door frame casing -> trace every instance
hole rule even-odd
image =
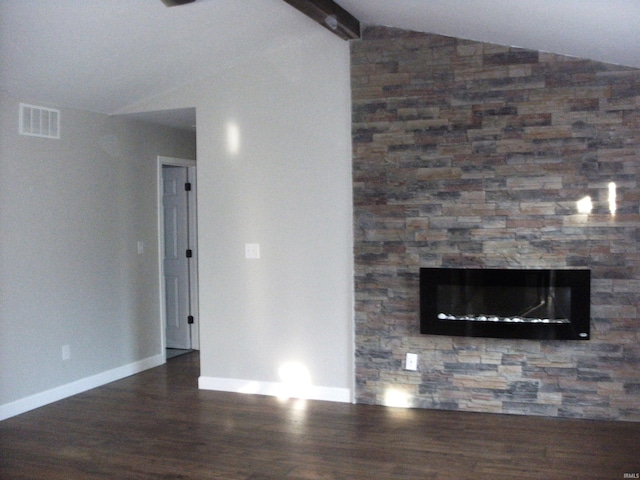
[[[196,160],[162,156],[157,156],[157,184],[158,246],[159,281],[160,307],[161,345],[162,354],[166,356],[166,304],[164,262],[164,249],[165,245],[164,236],[163,191],[163,185],[162,166],[178,166],[187,168],[187,178],[191,185],[191,194],[188,198],[189,206],[189,229],[190,247],[193,252],[190,270],[190,292],[191,312],[195,320],[191,328],[192,349],[199,350],[199,317],[198,272],[197,223],[197,196],[196,173]]]

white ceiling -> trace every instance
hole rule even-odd
[[[159,0],[0,0],[0,89],[21,100],[114,114],[141,101],[210,75],[259,55],[279,44],[305,35],[311,29],[321,29],[282,0],[197,0],[192,4],[168,8]],[[336,0],[363,23],[397,27],[564,54],[640,68],[640,0]],[[196,121],[192,108],[176,112],[158,112],[140,118],[190,128]]]

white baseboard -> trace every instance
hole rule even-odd
[[[0,421],[23,413],[106,384],[163,364],[166,361],[164,355],[160,354],[82,379],[2,405],[0,405]]]
[[[298,398],[345,403],[351,403],[352,399],[351,390],[346,388],[327,387],[317,386],[292,386],[282,383],[222,378],[200,376],[198,382],[199,389],[239,393],[263,395],[279,397]]]

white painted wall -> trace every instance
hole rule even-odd
[[[146,125],[138,122],[82,111],[62,109],[61,140],[53,140],[18,135],[18,100],[0,94],[0,418],[64,395],[66,386],[71,385],[69,392],[127,372],[127,366],[149,367],[149,359],[162,360],[157,243],[157,155],[195,158],[195,139],[193,133]],[[62,345],[69,345],[71,359],[62,361]],[[145,242],[145,254],[137,255],[137,241]]]
[[[349,45],[310,21],[308,36],[274,49],[254,61],[131,109],[141,111],[195,106],[197,110],[200,308],[201,320],[201,388],[271,393],[282,385],[281,366],[294,362],[309,372],[311,397],[349,401],[353,382],[352,188],[351,171]],[[259,243],[262,257],[257,261],[244,259],[244,243]],[[228,136],[230,126],[238,132],[237,151],[230,146]]]

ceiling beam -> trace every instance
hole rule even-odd
[[[192,3],[196,0],[162,0],[162,1],[167,7],[171,7],[175,6],[184,5],[190,3]]]
[[[360,38],[360,21],[332,0],[283,0],[344,40],[356,39]]]

